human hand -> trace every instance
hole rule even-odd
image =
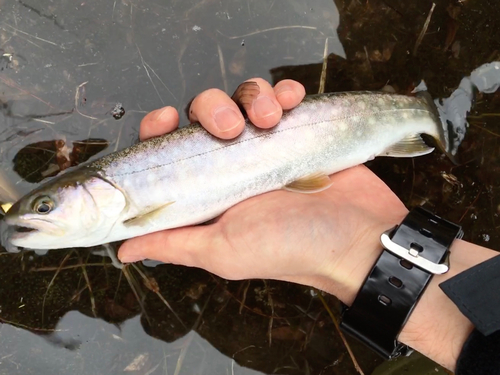
[[[381,232],[400,222],[407,212],[405,207],[386,185],[363,165],[330,176],[333,185],[325,191],[315,194],[301,194],[284,191],[275,191],[249,199],[231,208],[209,225],[181,228],[158,232],[128,240],[120,247],[119,258],[124,262],[138,261],[147,258],[165,262],[203,268],[226,279],[267,278],[294,282],[314,286],[335,294],[345,302],[350,302],[381,250],[378,240]],[[244,119],[237,106],[228,95],[219,90],[211,89],[200,94],[193,102],[190,109],[190,120],[199,122],[213,135],[227,139],[235,137],[240,134],[244,126]],[[281,117],[283,109],[291,109],[301,101],[305,93],[304,88],[297,82],[288,80],[280,82],[273,88],[262,79],[252,79],[260,86],[260,95],[245,108],[250,119],[256,126],[267,128],[276,125]],[[174,130],[178,125],[178,115],[174,108],[169,107],[149,113],[141,123],[140,136],[142,140]]]

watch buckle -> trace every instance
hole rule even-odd
[[[444,263],[436,263],[429,260],[425,258],[420,255],[419,251],[413,248],[407,249],[398,244],[394,243],[389,236],[394,228],[384,232],[381,236],[381,242],[385,249],[395,255],[408,261],[414,265],[430,273],[435,274],[443,274],[449,271],[449,253],[448,251],[443,262]]]

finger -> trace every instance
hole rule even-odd
[[[187,227],[157,232],[130,239],[124,242],[120,248],[118,254],[118,258],[124,263],[134,262],[146,259],[158,260],[166,263],[179,264],[194,267],[204,267],[203,258],[211,255],[207,249],[212,248],[215,236],[213,236],[212,227],[208,225],[206,226]]]
[[[198,95],[193,101],[190,108],[189,115],[191,121],[199,121],[205,129],[215,136],[225,139],[230,139],[239,135],[243,130],[245,122],[242,114],[235,102],[223,91],[216,89],[209,89]]]
[[[168,133],[176,129],[179,125],[179,115],[176,109],[172,107],[163,107],[147,114],[141,121],[141,125],[139,129],[139,137],[141,141],[154,137]]]
[[[296,81],[287,79],[279,82],[275,85],[274,90],[277,99],[281,106],[284,110],[288,110],[293,108],[297,106],[303,99],[306,93],[304,86],[300,83]]]
[[[261,78],[254,78],[246,81],[247,82],[255,82],[259,87],[260,92],[252,100],[244,101],[239,101],[247,113],[247,114],[251,122],[255,125],[261,128],[269,128],[275,126],[280,121],[283,111],[281,106],[277,99],[273,88],[268,82]]]

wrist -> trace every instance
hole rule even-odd
[[[324,290],[335,295],[346,305],[350,306],[354,300],[370,271],[373,267],[383,250],[380,240],[380,235],[388,229],[400,223],[409,212],[406,208],[402,207],[394,210],[391,214],[384,217],[371,220],[363,228],[352,242],[348,250],[341,255],[337,261],[325,269],[324,276],[330,282],[322,281],[323,286],[329,288]]]
[[[453,370],[464,343],[473,329],[473,325],[458,309],[439,287],[439,284],[470,268],[499,254],[495,251],[471,244],[461,240],[454,240],[450,250],[450,270],[442,275],[434,275],[415,307],[399,335],[398,340],[425,355],[441,365]],[[362,236],[356,241],[357,247],[352,247],[331,269],[329,274],[315,279],[309,284],[335,295],[346,305],[351,305],[369,273],[383,250],[380,241],[380,236],[383,232],[401,222],[407,214],[400,212],[400,218],[395,217],[393,221],[383,220],[375,222],[364,230]]]
[[[459,310],[456,306],[444,293],[439,287],[441,283],[478,264],[499,254],[495,251],[460,240],[455,240],[450,250],[450,269],[447,273],[434,276],[409,318],[400,335],[399,340],[449,369],[454,370],[457,359],[462,349],[463,345],[473,329],[473,325]]]

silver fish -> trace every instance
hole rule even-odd
[[[286,112],[277,126],[267,130],[256,128],[249,122],[241,135],[233,140],[221,140],[209,134],[198,124],[193,124],[166,135],[145,141],[82,166],[54,178],[20,199],[8,212],[5,219],[11,229],[8,241],[15,246],[36,249],[52,249],[74,247],[87,247],[142,235],[166,229],[202,223],[216,217],[231,207],[248,198],[278,189],[285,189],[301,193],[313,193],[327,188],[331,185],[328,175],[361,164],[378,156],[411,157],[428,154],[435,149],[422,140],[421,134],[429,135],[444,152],[449,151],[452,146],[446,128],[441,121],[432,100],[424,96],[409,96],[372,92],[348,92],[308,96],[295,108]]]

